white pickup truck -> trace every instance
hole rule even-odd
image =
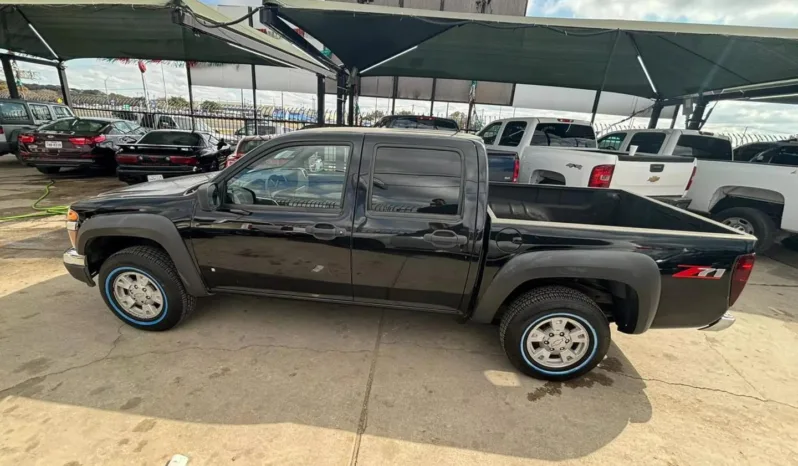
[[[558,118],[511,118],[495,121],[488,125],[479,133],[487,148],[489,159],[489,175],[491,181],[513,182],[529,184],[556,184],[568,186],[624,189],[642,195],[659,198],[686,207],[686,201],[683,197],[695,172],[695,160],[690,157],[663,157],[639,153],[631,155],[597,148],[595,134],[590,122]]]
[[[664,156],[674,155],[694,157],[700,160],[733,160],[733,153],[731,141],[727,137],[717,136],[710,132],[682,129],[632,129],[634,130],[616,131],[604,135],[597,141],[600,149],[625,152],[630,152],[630,147],[637,146],[637,153]]]
[[[699,160],[698,170],[693,184],[685,197],[691,200],[688,209],[713,216],[715,220],[757,237],[756,252],[764,252],[776,241],[779,229],[792,234],[798,233],[798,141],[778,142],[771,148],[753,157],[750,162]]]

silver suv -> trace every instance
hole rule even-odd
[[[35,128],[59,119],[74,117],[72,110],[67,106],[61,104],[36,102],[17,99],[0,99],[0,155],[17,152],[17,136],[22,131]]]

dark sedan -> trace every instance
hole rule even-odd
[[[133,144],[124,144],[116,156],[118,178],[131,184],[139,182],[202,172],[216,171],[225,166],[226,159],[232,150],[226,142],[209,133],[180,130],[156,130],[149,133]]]
[[[117,119],[91,118],[67,118],[21,133],[18,137],[20,159],[24,164],[35,167],[41,172],[47,174],[57,173],[61,168],[87,168],[109,170],[116,166],[115,157],[121,144],[137,141],[146,131],[135,123]]]

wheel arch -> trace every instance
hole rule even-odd
[[[153,214],[124,214],[93,217],[85,221],[80,227],[76,245],[78,253],[86,256],[92,273],[97,271],[104,260],[114,253],[127,247],[145,245],[156,247],[165,251],[175,265],[179,276],[189,294],[196,296],[205,296],[209,294],[196,264],[178,230],[168,218]]]
[[[490,323],[499,315],[503,306],[529,290],[548,285],[560,285],[572,287],[593,297],[597,290],[588,283],[592,280],[606,281],[613,300],[610,310],[619,330],[625,333],[643,333],[649,328],[658,308],[661,288],[661,280],[658,266],[650,257],[637,253],[625,251],[582,251],[544,251],[530,252],[513,258],[498,272],[489,286],[479,298],[470,319],[477,322]]]

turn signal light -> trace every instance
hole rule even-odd
[[[599,188],[609,188],[614,171],[614,165],[598,165],[593,168],[590,177],[588,187]]]
[[[72,247],[76,247],[77,234],[78,228],[78,223],[79,217],[77,213],[73,209],[69,209],[66,216],[66,227],[68,234],[69,239]]]

